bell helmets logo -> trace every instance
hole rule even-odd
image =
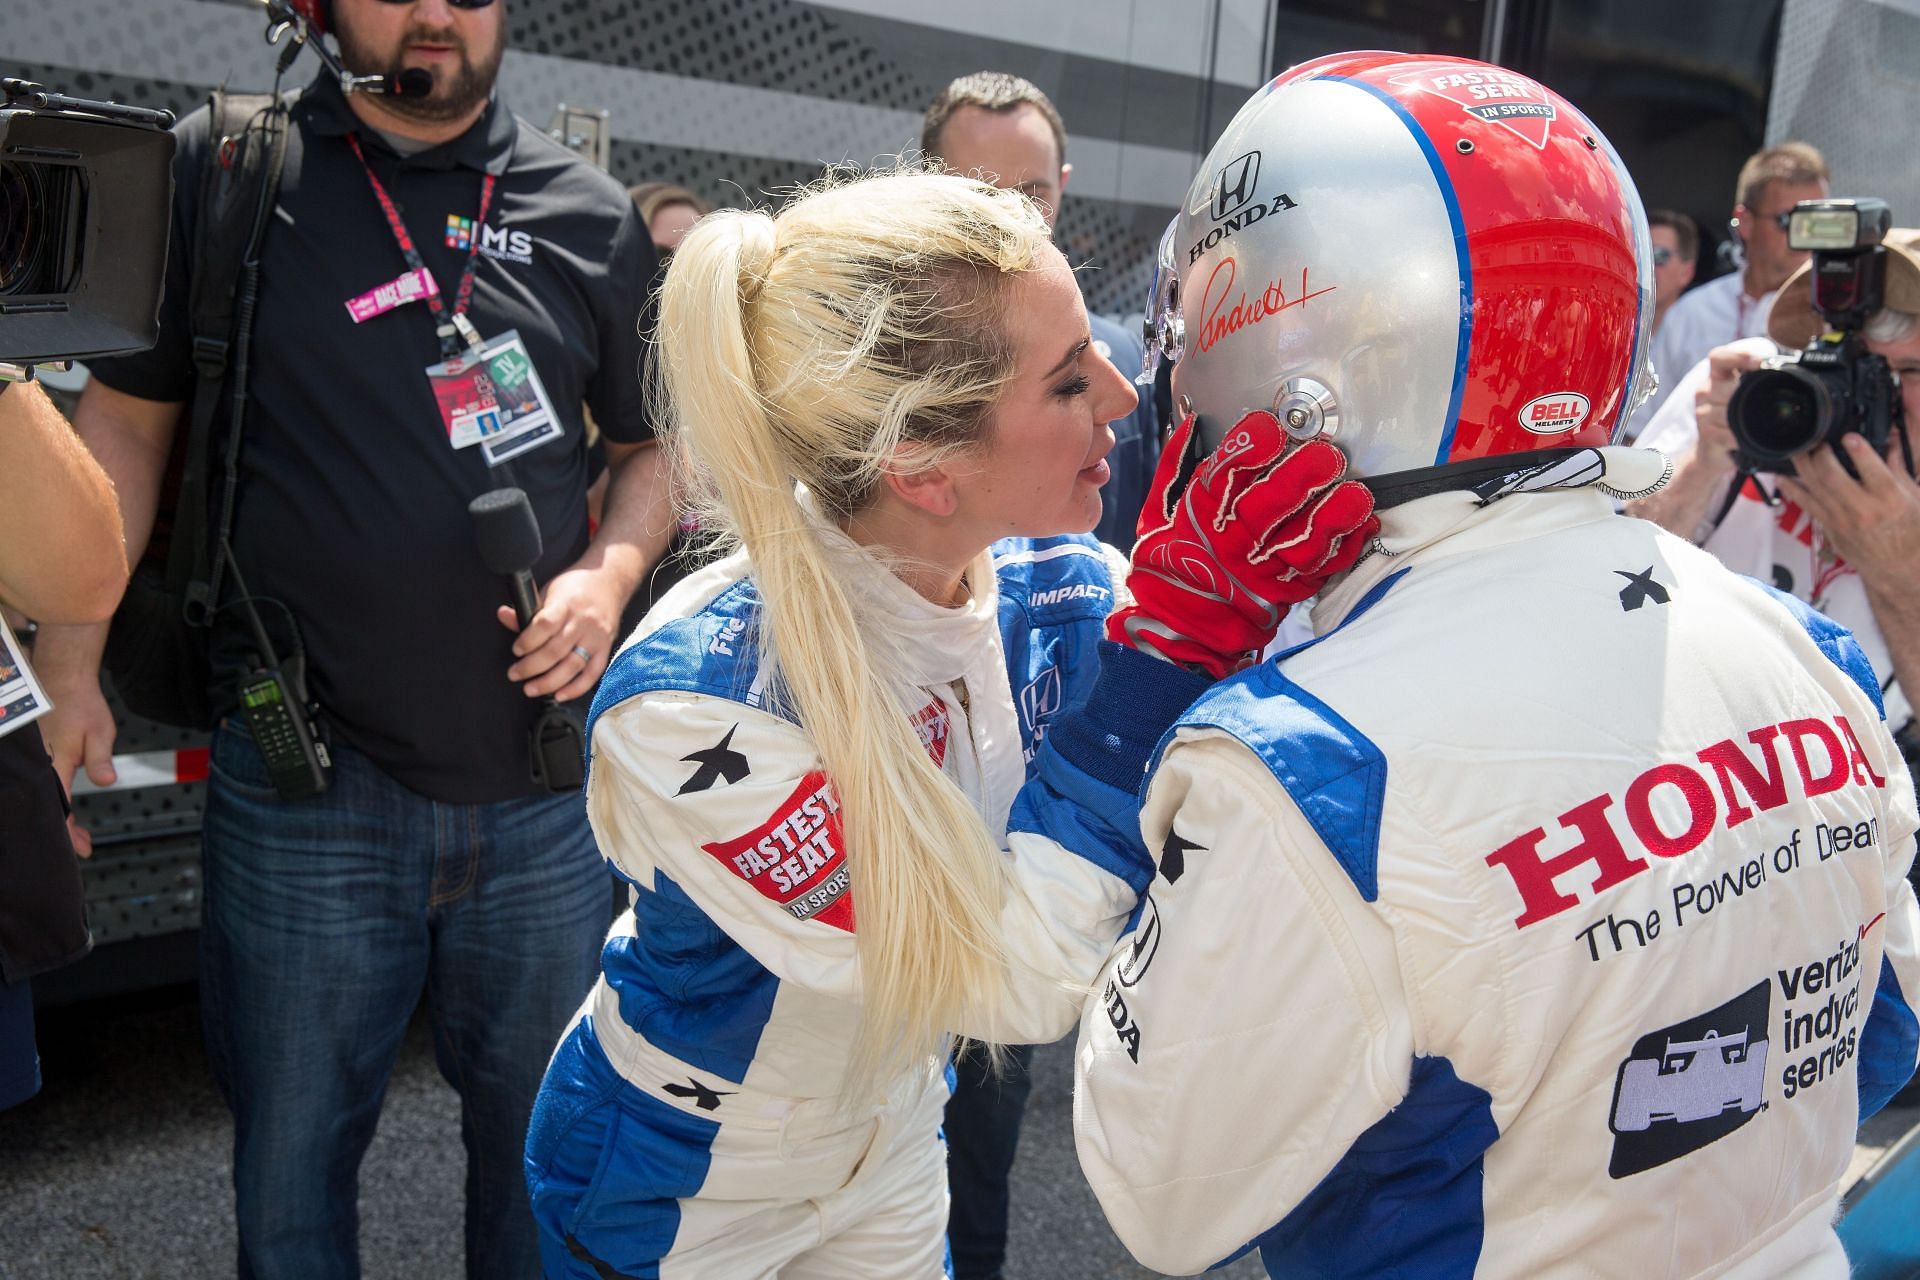
[[[1392,77],[1392,83],[1399,87],[1427,92],[1448,100],[1476,119],[1501,125],[1543,151],[1553,122],[1557,117],[1557,109],[1543,86],[1526,77],[1494,67],[1436,75],[1421,74]]]
[[[1553,435],[1576,429],[1584,423],[1590,411],[1590,403],[1587,397],[1576,392],[1564,391],[1538,397],[1521,406],[1518,417],[1520,425],[1529,432],[1542,435]]]
[[[1212,218],[1217,221],[1225,218],[1250,202],[1257,191],[1261,153],[1255,150],[1238,157],[1222,167],[1216,177],[1212,205]]]

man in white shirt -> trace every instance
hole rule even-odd
[[[1740,339],[1764,335],[1773,298],[1787,278],[1807,260],[1807,254],[1788,247],[1785,217],[1797,202],[1828,196],[1828,170],[1819,150],[1804,142],[1785,142],[1756,153],[1742,167],[1737,184],[1731,230],[1743,249],[1743,269],[1709,281],[1682,296],[1662,318],[1652,349],[1652,362],[1662,384],[1628,424],[1624,439],[1635,440],[1670,393],[1668,389],[1717,346]]]

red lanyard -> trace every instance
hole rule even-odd
[[[449,313],[436,284],[432,282],[424,298],[437,323],[436,332],[445,358],[461,355],[463,338],[467,347],[480,347],[479,334],[465,317],[473,292],[479,247],[496,180],[490,171],[483,178],[478,210],[473,223],[467,258],[456,292],[453,310]],[[391,197],[366,161],[357,134],[348,133],[347,139],[367,178],[387,220],[396,242],[411,270],[424,273],[428,282],[432,279]]]

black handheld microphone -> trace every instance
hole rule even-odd
[[[541,603],[531,571],[543,551],[542,535],[525,491],[515,486],[492,490],[469,502],[482,561],[489,570],[507,577],[511,585],[513,604],[521,629],[527,628]],[[576,705],[559,703],[549,694],[528,736],[531,778],[555,794],[577,791],[583,783],[586,743],[584,718]]]
[[[472,500],[468,506],[483,563],[492,572],[508,577],[511,586],[512,602],[520,625],[524,630],[540,607],[539,593],[531,571],[543,552],[543,541],[539,526],[524,489],[510,487],[492,490]]]

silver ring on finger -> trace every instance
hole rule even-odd
[[[591,651],[580,645],[576,645],[570,650],[582,660],[583,666],[590,666],[593,660],[593,655]]]

